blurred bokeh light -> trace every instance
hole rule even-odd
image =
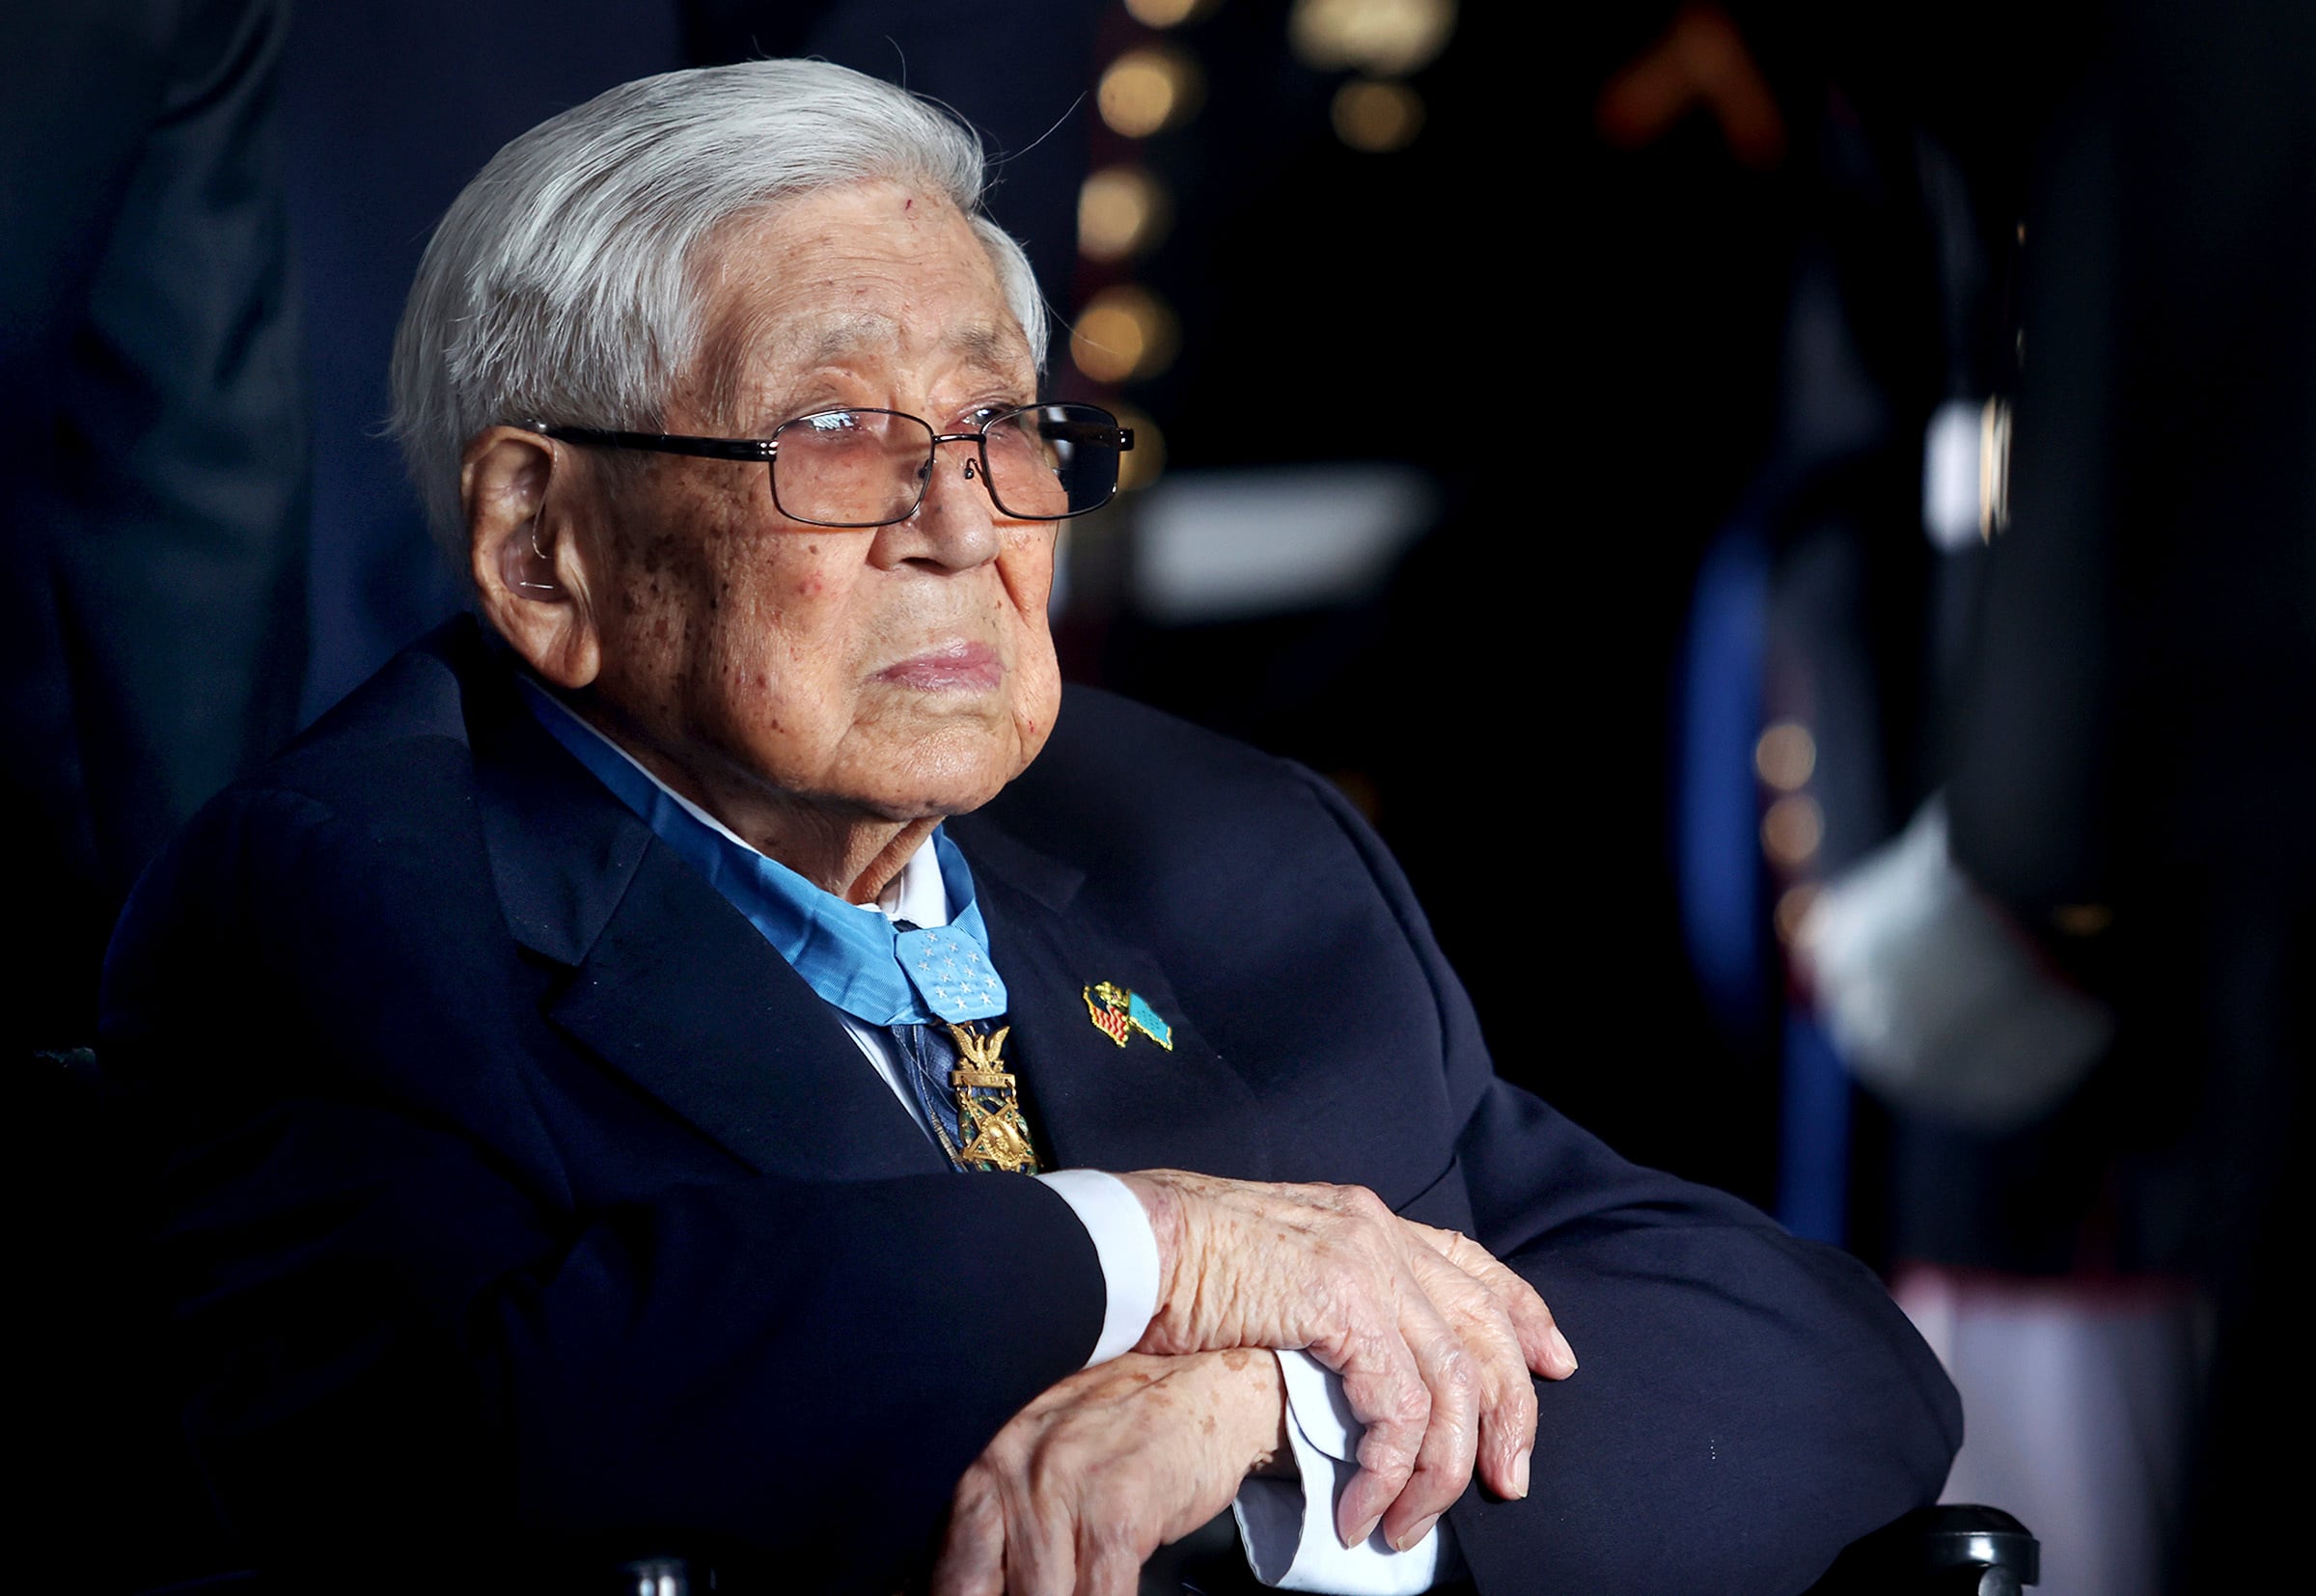
[[[1322,70],[1352,69],[1383,75],[1400,75],[1418,70],[1438,57],[1453,32],[1457,14],[1453,0],[1298,0],[1289,18],[1290,39],[1297,55],[1310,66]]]
[[[1123,137],[1144,138],[1188,119],[1197,109],[1202,95],[1202,78],[1195,62],[1185,53],[1165,45],[1146,45],[1134,48],[1117,57],[1102,74],[1096,94],[1097,109],[1105,124]]]
[[[1774,863],[1788,870],[1800,869],[1813,860],[1824,837],[1824,812],[1814,799],[1803,794],[1788,794],[1772,804],[1763,818],[1761,832],[1764,850]]]
[[[1080,371],[1099,383],[1118,383],[1153,375],[1170,366],[1179,345],[1179,330],[1174,312],[1148,290],[1133,284],[1102,289],[1081,312],[1070,342],[1072,359]]]
[[[1800,928],[1819,891],[1815,883],[1805,882],[1791,887],[1778,896],[1773,912],[1773,922],[1776,935],[1780,943],[1790,945],[1800,933]]]
[[[1136,20],[1156,30],[1172,27],[1192,19],[1211,9],[1213,0],[1124,0],[1124,9]]]
[[[1425,110],[1420,94],[1404,84],[1355,78],[1340,85],[1331,103],[1331,120],[1337,136],[1351,148],[1372,153],[1384,153],[1406,148],[1421,129]]]
[[[1807,783],[1814,770],[1816,757],[1814,739],[1807,729],[1795,721],[1780,721],[1764,729],[1754,748],[1754,768],[1763,783],[1780,791],[1793,792]]]
[[[1090,260],[1104,261],[1120,261],[1144,253],[1162,240],[1172,221],[1172,200],[1164,184],[1144,167],[1123,164],[1107,166],[1089,175],[1081,188],[1078,211],[1079,251]]]

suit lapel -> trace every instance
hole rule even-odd
[[[556,1027],[758,1172],[803,1179],[861,1179],[941,1170],[946,1163],[825,1004],[742,917],[535,723],[505,670],[486,660],[463,673],[486,841],[510,932],[533,952],[568,972],[550,986],[541,1007]]]
[[[654,840],[601,937],[546,1011],[555,1024],[759,1171],[804,1180],[867,1179],[943,1170],[947,1164],[824,1004],[749,923],[675,854]]]
[[[1045,1166],[1126,1170],[1169,1166],[1249,1179],[1268,1178],[1271,1152],[1249,1087],[1201,1036],[1155,957],[1116,936],[1075,907],[1077,874],[983,822],[950,829],[972,865],[995,961],[1006,983],[1012,1031],[1006,1053],[1015,1065]],[[1091,1021],[1084,989],[1105,979],[1141,995],[1172,1026],[1171,1052],[1135,1031],[1122,1047]]]

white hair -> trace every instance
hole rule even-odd
[[[428,244],[399,328],[392,365],[393,427],[438,539],[462,567],[466,534],[458,482],[464,445],[486,427],[536,419],[613,429],[656,430],[675,385],[700,351],[696,252],[728,224],[785,197],[873,179],[909,183],[945,197],[972,221],[1040,367],[1047,336],[1045,310],[1025,252],[981,211],[986,167],[978,136],[936,105],[884,82],[822,61],[759,61],[667,73],[619,86],[537,126],[505,146],[453,204]]]

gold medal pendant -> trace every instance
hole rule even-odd
[[[963,1147],[953,1155],[965,1169],[991,1171],[1037,1173],[1039,1169],[1027,1122],[1018,1104],[1015,1076],[1006,1068],[1000,1054],[1010,1028],[1005,1026],[986,1035],[953,1022],[948,1027],[962,1061],[951,1074]]]

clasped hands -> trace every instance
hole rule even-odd
[[[1355,1475],[1337,1504],[1337,1528],[1345,1546],[1362,1543],[1380,1526],[1391,1546],[1412,1547],[1462,1493],[1474,1473],[1502,1498],[1526,1496],[1537,1416],[1530,1372],[1557,1380],[1574,1372],[1577,1361],[1543,1302],[1528,1284],[1470,1238],[1400,1219],[1363,1187],[1261,1184],[1160,1169],[1120,1176],[1144,1205],[1159,1246],[1159,1306],[1135,1352],[1059,1382],[1013,1417],[960,1481],[933,1582],[934,1596],[1127,1596],[1149,1554],[1222,1511],[1248,1473],[1275,1466],[1284,1451],[1282,1390],[1272,1349],[1301,1349],[1339,1376],[1351,1413],[1364,1425]]]

